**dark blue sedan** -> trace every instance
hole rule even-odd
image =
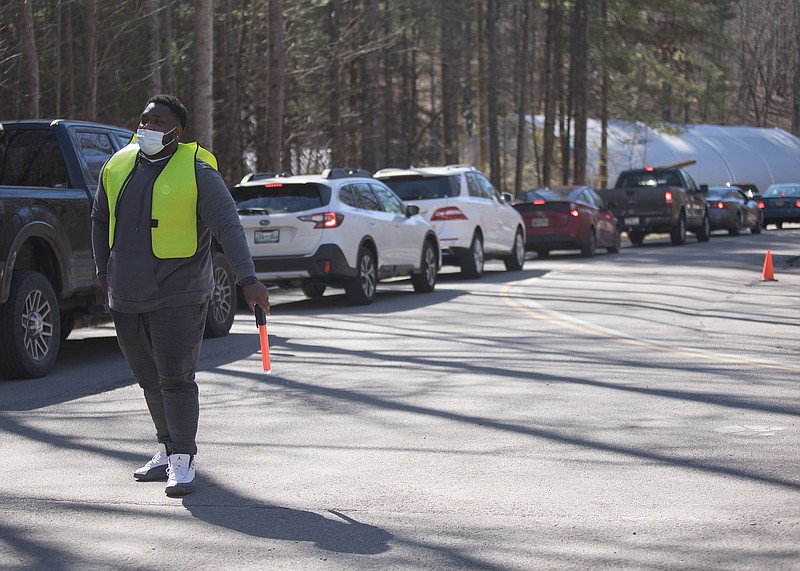
[[[759,206],[762,210],[764,217],[764,226],[771,224],[775,224],[778,228],[782,228],[784,222],[800,222],[800,183],[779,183],[768,186],[762,195],[759,201]]]

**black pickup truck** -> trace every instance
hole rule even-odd
[[[75,326],[108,320],[92,254],[90,213],[100,170],[107,159],[131,140],[132,131],[107,125],[67,120],[0,121],[0,377],[21,379],[44,376],[53,368],[61,343]],[[215,286],[206,327],[206,336],[223,336],[229,331],[236,311],[235,275],[220,249],[215,244],[214,261]]]
[[[681,163],[660,167],[648,167],[623,171],[619,176],[613,189],[606,189],[597,191],[617,218],[620,230],[626,232],[634,245],[641,245],[646,235],[652,233],[670,233],[672,245],[685,244],[687,230],[695,233],[699,242],[709,241],[711,231],[705,196],[706,185],[698,186],[683,167],[694,164],[694,160]]]

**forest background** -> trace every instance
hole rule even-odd
[[[0,119],[63,118],[97,121],[135,129],[146,98],[155,93],[174,93],[189,107],[190,123],[184,140],[197,140],[214,151],[229,185],[251,171],[310,173],[334,166],[366,168],[421,166],[470,162],[488,174],[499,190],[515,193],[538,185],[584,183],[606,187],[606,134],[609,121],[625,119],[668,130],[689,123],[777,127],[800,134],[800,0],[254,0],[4,0],[0,5]],[[586,180],[587,119],[597,119],[602,126],[597,180]]]

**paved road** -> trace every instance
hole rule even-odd
[[[199,372],[202,403],[197,493],[182,500],[165,497],[162,484],[135,483],[130,473],[153,451],[151,430],[139,389],[132,383],[110,328],[77,330],[67,342],[55,373],[43,380],[0,383],[0,568],[7,569],[564,569],[800,569],[800,441],[799,230],[784,230],[672,247],[658,241],[589,260],[569,255],[529,261],[523,272],[507,273],[494,262],[483,280],[467,281],[447,270],[433,294],[415,295],[406,281],[384,286],[372,307],[351,309],[338,294],[311,301],[291,292],[278,293],[270,327],[274,375],[262,374],[253,319],[240,314],[230,336],[205,342]],[[777,282],[760,281],[766,249],[772,250]]]

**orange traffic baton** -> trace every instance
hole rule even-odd
[[[256,323],[259,331],[261,352],[263,369],[267,374],[271,374],[271,367],[269,349],[267,328],[266,327],[266,316],[264,311],[258,304],[254,307]]]

